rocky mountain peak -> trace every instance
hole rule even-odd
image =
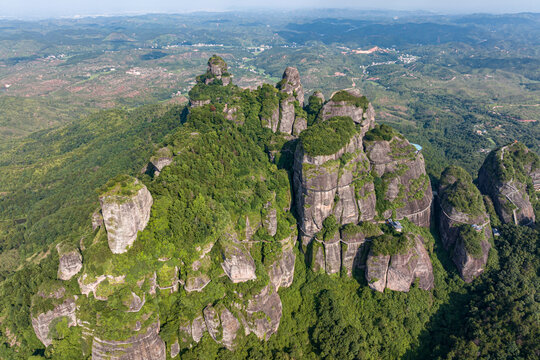
[[[495,209],[503,223],[512,223],[533,226],[536,220],[534,208],[534,204],[539,201],[537,191],[540,187],[540,157],[531,151],[524,145],[518,142],[514,142],[493,151],[488,155],[478,173],[478,182],[480,190],[492,199]]]
[[[304,91],[301,83],[300,76],[298,69],[294,67],[287,67],[284,72],[281,80],[278,86],[281,91],[293,96],[298,100],[301,107],[304,103]]]
[[[444,171],[441,177],[438,194],[440,207],[439,216],[439,227],[442,241],[445,248],[451,252],[451,257],[462,277],[465,281],[469,282],[482,273],[486,265],[490,247],[488,240],[491,236],[492,231],[490,225],[489,218],[480,192],[472,182],[471,176],[463,169],[452,165]]]

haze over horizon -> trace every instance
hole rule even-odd
[[[397,0],[383,0],[376,4],[367,1],[337,0],[331,2],[327,0],[300,0],[292,2],[285,0],[275,0],[270,4],[261,4],[247,0],[230,0],[226,1],[212,0],[207,0],[202,4],[189,1],[159,0],[151,2],[144,0],[122,0],[114,1],[96,0],[91,2],[79,0],[53,0],[46,2],[38,0],[25,0],[18,2],[12,2],[5,0],[0,0],[1,9],[0,18],[17,18],[22,19],[103,15],[129,15],[151,13],[178,13],[198,11],[277,10],[287,10],[307,8],[312,9],[337,8],[349,8],[361,10],[416,11],[426,11],[445,14],[458,14],[479,12],[486,13],[503,13],[540,12],[540,2],[532,0],[517,0],[511,3],[500,0],[471,0],[457,0],[450,3],[437,3],[427,0],[408,0],[404,2]]]

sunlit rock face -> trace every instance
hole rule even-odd
[[[489,218],[479,191],[472,182],[472,178],[462,169],[455,167],[448,167],[442,174],[438,191],[440,208],[438,219],[440,236],[444,246],[448,251],[461,276],[466,282],[470,282],[484,271],[491,246],[488,240],[491,236],[492,232]],[[467,249],[463,233],[463,226],[474,226],[479,227],[478,234],[482,237],[480,241],[481,252],[475,256]],[[469,203],[476,203],[477,211],[463,211],[453,205],[451,198],[455,196],[456,192],[462,193]]]
[[[419,288],[426,290],[431,290],[434,286],[434,278],[432,266],[428,253],[424,246],[422,237],[416,236],[414,240],[414,245],[401,254],[387,255],[382,254],[376,255],[370,252],[367,261],[365,274],[369,287],[376,291],[383,292],[385,288],[396,291],[408,292],[412,283],[417,279]]]
[[[534,226],[536,219],[532,203],[538,198],[537,192],[540,188],[540,160],[538,156],[518,141],[493,151],[488,155],[478,173],[478,184],[481,192],[487,195],[491,198],[497,214],[503,223],[512,223],[520,225]],[[530,183],[531,189],[527,190],[527,183]]]
[[[65,301],[58,305],[52,310],[39,314],[31,319],[32,325],[36,335],[41,342],[46,346],[52,345],[52,339],[50,336],[50,326],[53,321],[60,318],[65,317],[68,319],[68,325],[69,327],[77,325],[76,310],[76,298],[72,297],[65,300]],[[55,293],[48,296],[56,297]],[[63,296],[63,292],[59,294],[60,298]]]
[[[152,197],[146,186],[143,185],[134,195],[127,196],[119,195],[108,195],[100,197],[101,207],[108,238],[109,247],[113,253],[117,254],[126,252],[129,247],[133,244],[137,237],[137,233],[145,228],[149,220],[151,207],[153,202]]]
[[[92,344],[92,360],[103,360],[107,359],[128,360],[145,360],[149,359],[162,360],[166,360],[166,351],[165,344],[159,336],[159,321],[151,325],[143,332],[123,341],[105,340],[94,337]]]

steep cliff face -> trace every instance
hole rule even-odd
[[[287,67],[283,74],[282,80],[276,85],[280,92],[279,111],[279,132],[290,135],[294,134],[298,134],[307,127],[306,115],[302,109],[304,102],[304,92],[302,87],[298,70],[292,67]]]
[[[38,338],[45,346],[49,346],[52,342],[52,339],[50,335],[52,328],[57,322],[63,318],[67,318],[67,323],[69,327],[77,325],[76,310],[76,297],[69,297],[57,305],[51,310],[39,314],[31,319],[32,324],[35,333]],[[43,298],[49,298],[61,301],[64,296],[64,290],[53,294],[39,294],[37,295]]]
[[[227,86],[231,80],[231,76],[228,72],[227,65],[225,61],[220,57],[216,55],[214,55],[209,59],[208,64],[207,72],[204,78],[204,83],[209,84],[219,79],[222,82],[223,86]]]
[[[384,218],[391,218],[400,219],[407,218],[419,226],[429,227],[431,212],[432,194],[430,181],[425,171],[423,155],[402,136],[387,126],[383,125],[374,129],[367,134],[364,140],[365,147],[373,172],[376,176],[375,181],[375,190],[377,197],[377,212]]]
[[[478,173],[478,182],[480,190],[492,199],[496,212],[504,223],[512,223],[533,226],[536,220],[535,211],[535,205],[539,201],[537,191],[540,187],[539,183],[540,163],[539,157],[520,143],[516,142],[493,151],[487,157]]]
[[[448,167],[442,174],[438,193],[440,206],[439,221],[439,226],[441,238],[446,249],[451,251],[451,256],[459,271],[461,276],[465,281],[469,282],[482,273],[487,262],[490,246],[488,240],[491,236],[491,229],[488,216],[479,190],[473,185],[471,176],[464,170],[458,167]]]
[[[166,353],[165,344],[159,336],[159,321],[150,326],[142,333],[123,341],[104,340],[96,337],[94,337],[92,344],[92,360],[116,359],[121,360],[144,360],[149,359],[162,360],[166,360]]]
[[[126,252],[137,238],[137,233],[145,228],[149,220],[151,207],[153,202],[152,196],[145,186],[135,179],[131,178],[127,178],[119,182],[114,181],[103,194],[99,198],[105,226],[107,233],[109,246],[112,252],[116,254]]]
[[[432,289],[434,285],[434,277],[431,262],[428,254],[424,246],[424,239],[420,236],[406,235],[408,244],[400,249],[396,250],[386,248],[387,251],[378,251],[374,245],[368,255],[365,274],[369,287],[377,291],[383,292],[385,288],[396,291],[408,292],[412,283],[417,279],[419,288],[426,290]],[[380,238],[376,238],[374,242],[379,241]],[[383,235],[384,238],[389,235]]]
[[[348,128],[342,139],[343,146],[336,145],[339,149],[328,155],[309,150],[316,140],[306,136],[302,138],[296,150],[294,160],[294,175],[293,179],[298,212],[301,219],[300,227],[303,243],[307,244],[317,232],[321,231],[323,222],[329,215],[334,215],[340,224],[353,223],[373,217],[375,208],[375,195],[373,191],[373,184],[369,178],[369,163],[363,151],[361,135],[354,133],[354,126],[349,118],[337,118],[309,128],[316,133],[324,127],[330,128],[330,131]],[[319,141],[325,141],[322,137]]]
[[[323,122],[333,117],[340,116],[349,116],[360,127],[359,134],[363,137],[366,132],[374,126],[375,118],[375,111],[365,96],[362,96],[358,89],[348,89],[335,92],[327,103],[323,107],[319,115]]]

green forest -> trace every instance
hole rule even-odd
[[[201,57],[211,55],[216,41],[232,42],[218,49],[228,56],[212,55],[207,71],[170,88],[162,83],[135,98],[126,97],[102,107],[58,91],[42,97],[4,96],[0,91],[0,137],[10,140],[0,146],[0,360],[92,359],[96,340],[127,342],[156,324],[169,360],[175,343],[180,359],[374,359],[538,359],[540,355],[540,248],[540,200],[538,196],[538,124],[518,122],[533,112],[529,109],[508,110],[510,97],[533,106],[536,77],[533,61],[489,58],[492,50],[480,46],[482,56],[470,58],[474,42],[489,26],[447,25],[465,37],[461,45],[454,45],[455,38],[442,37],[442,44],[430,38],[445,29],[442,24],[406,23],[418,29],[433,31],[423,39],[385,35],[386,52],[350,60],[352,46],[372,44],[373,36],[358,37],[357,27],[369,31],[371,25],[358,20],[339,26],[328,19],[295,24],[272,16],[277,23],[270,28],[233,19],[210,20],[187,18],[185,27],[175,24],[180,18],[167,18],[163,26],[184,33],[183,44],[176,35],[140,34],[149,19],[135,16],[130,26],[135,40],[101,40],[117,36],[112,25],[82,23],[81,28],[95,28],[98,51],[127,51],[136,61],[121,69],[122,75],[146,62],[177,75],[201,73]],[[365,264],[367,256],[406,256],[420,236],[433,270],[433,288],[425,291],[414,278],[409,291],[373,290],[366,279],[367,264],[329,274],[313,269],[313,253],[329,254],[327,245],[339,237],[340,254],[361,236],[363,249],[351,261]],[[300,194],[295,186],[298,162],[303,157],[317,159],[303,168],[324,168],[312,178],[335,168],[339,186],[349,178],[359,189],[372,183],[362,195],[355,189],[350,198],[356,203],[374,196],[374,219],[343,224],[339,215],[324,216],[310,244],[303,244],[300,205],[311,188]],[[442,199],[456,211],[478,216],[487,213],[495,235],[489,238],[489,257],[479,276],[469,283],[461,278],[452,249],[443,247],[439,220]],[[142,189],[148,189],[152,201],[147,220],[125,252],[112,254],[104,203],[127,204]],[[537,221],[526,227],[503,222],[492,195],[480,191],[477,176],[482,164],[502,184],[517,184]],[[373,104],[377,121],[361,140],[363,149],[336,156],[364,128],[350,116],[335,116],[322,121],[323,93],[331,100],[366,110]],[[472,94],[451,85],[452,77],[469,75],[487,78],[488,70],[514,67],[515,75],[497,73],[495,93],[508,78],[512,94],[493,105],[482,91]],[[423,172],[410,177],[408,194],[397,180],[411,169],[405,165],[389,166],[382,176],[368,166],[375,161],[365,155],[367,170],[350,168],[367,147],[388,146],[392,160],[420,164]],[[233,345],[228,347],[225,330],[203,331],[199,342],[186,330],[209,306],[218,313],[217,323],[223,324],[225,309],[240,323]],[[432,192],[430,226],[422,228],[406,218],[400,219],[399,230],[389,221],[409,202],[415,204]],[[279,299],[277,329],[269,335],[245,331],[252,323],[272,323],[272,314],[250,309],[265,291]],[[47,327],[51,345],[46,346],[35,331],[37,317],[56,309],[75,298],[77,325],[66,315],[55,318]],[[465,222],[458,227],[467,256],[475,261],[482,257],[484,235]],[[287,60],[300,69],[307,102],[300,106],[297,89],[286,94],[286,80],[278,78]],[[273,116],[284,122],[287,100],[292,99],[292,118],[305,120],[302,132],[285,134],[270,129]],[[81,268],[69,280],[61,280],[59,264],[71,252],[81,256]],[[226,264],[229,258],[246,260],[254,277],[236,282]],[[278,266],[289,253],[293,260],[292,283],[273,287]],[[422,59],[407,65],[396,60],[391,41],[397,41]],[[101,54],[68,55],[65,67],[97,59]],[[0,52],[0,63],[12,66],[32,61],[30,57],[13,58]],[[199,54],[183,52],[201,39],[213,45]],[[339,89],[351,87],[348,78],[358,81],[361,97]],[[223,33],[195,33],[210,24],[223,26]],[[384,23],[380,28],[399,34],[405,25]],[[325,206],[335,211],[343,195],[336,193]],[[252,58],[261,38],[273,45]],[[96,79],[92,76],[76,80],[79,87]],[[454,46],[462,51],[452,59],[446,52]],[[170,92],[186,96],[180,101],[171,101]],[[372,67],[371,60],[395,62]],[[439,187],[446,187],[443,199],[436,197]],[[149,46],[152,50],[135,52],[135,46]],[[220,76],[213,73],[210,65],[222,68]],[[169,162],[162,168],[156,166],[162,158]],[[354,26],[348,35],[337,30]],[[70,38],[58,29],[57,38]],[[411,143],[422,144],[421,153]]]

